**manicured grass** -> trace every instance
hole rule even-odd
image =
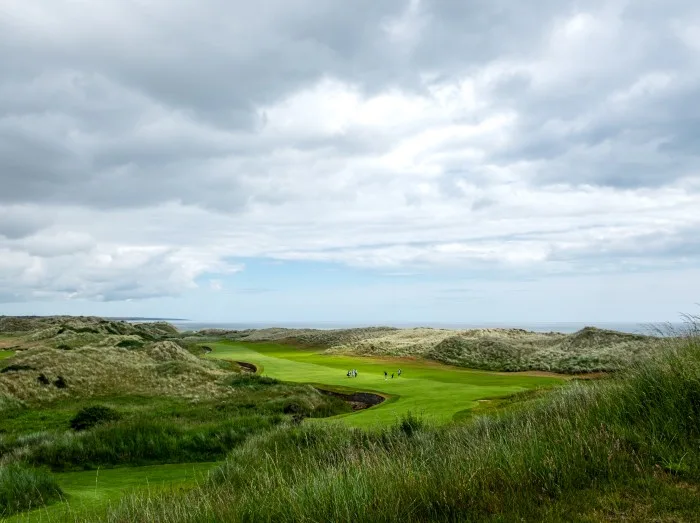
[[[451,420],[457,412],[476,406],[479,399],[503,397],[537,387],[552,387],[563,382],[559,378],[534,376],[518,374],[503,374],[459,369],[435,363],[416,360],[360,357],[324,354],[317,350],[296,348],[280,344],[221,342],[208,344],[213,350],[209,357],[254,363],[263,374],[286,381],[309,383],[334,387],[351,387],[359,390],[375,392],[388,396],[391,400],[367,410],[341,417],[347,424],[359,427],[371,427],[392,423],[399,417],[410,411],[432,421],[443,422]],[[402,376],[385,380],[383,372],[395,373],[398,368],[402,368]],[[350,369],[358,369],[358,378],[346,378],[346,372]]]
[[[15,353],[14,351],[4,350],[0,350],[0,360],[3,360],[12,357]]]
[[[202,463],[173,464],[139,467],[127,467],[79,472],[59,473],[54,475],[67,500],[43,508],[17,515],[7,520],[8,522],[50,521],[66,517],[70,513],[75,515],[87,510],[103,507],[111,503],[117,503],[126,493],[140,491],[148,493],[160,492],[175,488],[189,488],[204,481],[209,470],[218,465],[212,461]]]

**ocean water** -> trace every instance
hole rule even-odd
[[[572,333],[578,331],[587,326],[629,333],[644,334],[650,334],[653,327],[663,323],[603,322],[572,322],[512,323],[508,322],[498,323],[487,322],[477,323],[444,323],[434,322],[412,323],[383,322],[375,323],[311,322],[206,322],[197,321],[175,320],[169,322],[182,331],[195,331],[205,329],[216,329],[237,330],[270,328],[317,329],[338,329],[375,326],[386,326],[402,328],[411,328],[424,327],[463,330],[481,328],[517,328],[537,332],[551,332]],[[673,324],[674,327],[682,327],[682,324]]]

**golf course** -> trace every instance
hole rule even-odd
[[[697,484],[697,338],[660,339],[595,329],[569,334],[502,330],[453,331],[433,329],[362,328],[341,330],[283,329],[181,332],[167,323],[133,323],[94,317],[0,317],[0,520],[23,521],[329,521],[347,520],[346,514],[365,514],[363,521],[481,520],[500,512],[504,521],[528,519],[560,521],[574,509],[586,521],[598,521],[597,511],[614,503],[622,514],[630,510],[627,500],[646,511],[638,518],[695,514],[698,504],[682,490]],[[582,504],[579,488],[589,489]]]
[[[334,420],[340,419],[348,425],[366,428],[391,424],[403,415],[411,412],[433,422],[449,422],[459,413],[476,406],[482,401],[508,396],[531,389],[551,387],[562,383],[562,378],[531,375],[527,373],[499,373],[467,370],[421,360],[364,357],[330,354],[311,348],[298,348],[280,344],[222,342],[211,344],[210,358],[251,363],[255,365],[258,373],[288,382],[309,383],[323,389],[343,391],[349,389],[379,394],[387,398],[384,402],[369,409],[325,419]],[[347,378],[347,370],[357,369],[357,377]],[[397,372],[399,368],[403,371],[400,378]],[[385,379],[384,370],[389,374]]]
[[[212,350],[207,357],[220,360],[249,363],[255,366],[258,374],[287,382],[311,384],[320,389],[341,392],[359,391],[377,394],[385,398],[383,402],[370,408],[325,418],[309,418],[305,423],[341,422],[350,426],[370,429],[390,425],[409,412],[436,423],[445,423],[457,418],[467,410],[484,403],[528,390],[553,387],[563,382],[563,378],[515,373],[510,374],[467,370],[427,361],[391,358],[356,357],[344,355],[324,354],[321,349],[301,348],[272,343],[245,343],[222,341],[208,345]],[[86,471],[56,473],[55,478],[68,500],[13,517],[8,521],[32,521],[64,516],[67,510],[79,513],[117,501],[125,492],[147,489],[151,492],[193,485],[217,464],[205,462],[154,465],[150,466],[109,468]],[[346,372],[351,369],[357,370],[357,377],[348,378]],[[400,378],[397,372],[400,367],[403,372]]]

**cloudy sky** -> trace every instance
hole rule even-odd
[[[700,285],[700,4],[691,0],[351,0],[99,0],[2,0],[0,7],[0,314],[82,314],[172,316],[206,320],[398,322],[660,321],[677,319],[679,312],[696,312]]]

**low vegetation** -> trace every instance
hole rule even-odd
[[[26,467],[16,464],[0,467],[0,518],[25,510],[41,506],[56,500],[60,498],[62,493],[60,488],[54,478],[44,470]]]
[[[86,430],[94,427],[99,424],[111,422],[119,420],[121,416],[118,411],[112,408],[101,405],[95,405],[83,408],[82,408],[70,422],[70,425],[73,430],[78,431]]]
[[[125,323],[96,319],[56,318],[0,319],[0,327],[11,330],[14,352],[0,362],[0,513],[16,512],[54,501],[61,494],[49,472],[97,469],[107,467],[219,461],[249,437],[269,430],[283,422],[298,423],[304,418],[325,416],[350,412],[351,408],[346,402],[323,395],[311,386],[284,383],[265,376],[241,374],[238,366],[229,362],[202,359],[196,346],[174,335],[174,329],[159,324],[131,326]]]
[[[99,516],[108,521],[342,521],[427,521],[606,520],[611,519],[692,521],[700,507],[700,343],[692,338],[626,371],[612,380],[574,383],[516,412],[494,417],[478,417],[468,424],[432,427],[409,416],[388,429],[370,432],[334,425],[283,426],[253,438],[231,452],[226,463],[202,487],[183,495],[133,496]]]

